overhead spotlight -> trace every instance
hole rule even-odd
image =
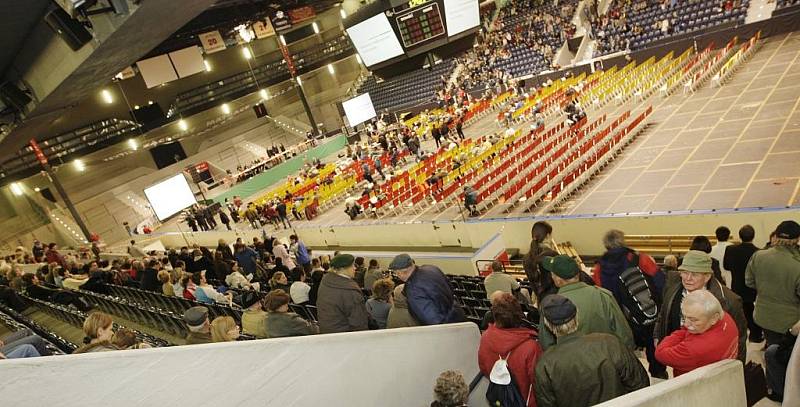
[[[300,76],[296,77],[296,81],[298,85],[302,86],[302,81],[300,77],[298,77]]]
[[[132,151],[133,149],[134,151],[138,149],[138,145],[135,139],[129,139],[128,141],[128,145]]]
[[[181,131],[185,131],[188,130],[188,124],[184,119],[180,119],[178,122],[178,125]]]
[[[211,66],[207,59],[204,59],[203,64],[204,62],[205,70],[208,72],[212,71]]]
[[[313,22],[312,25],[313,30],[315,34],[319,34],[320,31],[319,26],[317,23],[318,22]]]
[[[268,99],[268,93],[267,89],[261,89],[259,93],[260,93],[261,98],[265,100]]]
[[[113,97],[110,91],[106,89],[104,89],[101,91],[101,95],[105,103],[109,104],[113,103]]]
[[[20,183],[16,182],[14,182],[10,184],[11,193],[12,192],[15,196],[19,196],[23,195],[23,189]]]
[[[230,114],[231,110],[230,111],[230,107],[227,103],[223,103],[221,106],[221,109],[225,115]]]
[[[77,171],[82,172],[86,170],[85,163],[80,159],[75,159],[73,163],[74,166]]]
[[[246,60],[248,60],[252,59],[252,55],[250,50],[249,48],[245,46],[242,51],[243,55]]]
[[[332,74],[336,73],[335,72],[335,70],[332,64],[328,64],[327,68],[329,73]]]
[[[358,64],[362,64],[362,61],[360,55],[356,53],[355,56],[356,54],[356,59],[358,63]]]
[[[286,45],[286,41],[284,36],[283,35],[279,35],[279,39],[281,43],[281,44],[285,46]]]
[[[149,100],[148,103],[148,105],[152,105],[154,102],[151,100]]]
[[[35,187],[34,190],[36,192],[40,192],[40,188],[39,187]]]
[[[141,107],[139,105],[135,105],[134,108],[134,110],[137,110]]]
[[[342,8],[340,8],[340,15],[342,19],[344,19],[348,16],[347,15],[346,11]]]
[[[241,39],[246,43],[248,43],[252,41],[254,37],[254,33],[246,24],[242,24],[234,28],[237,30],[237,31]]]

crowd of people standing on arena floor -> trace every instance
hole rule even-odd
[[[552,226],[540,221],[532,226],[530,247],[523,260],[527,281],[521,282],[504,272],[504,265],[497,261],[483,281],[491,309],[480,324],[483,331],[478,356],[480,371],[491,379],[499,358],[503,359],[513,378],[514,388],[526,405],[591,405],[649,386],[649,377],[668,379],[668,366],[675,377],[724,359],[746,361],[746,343],[765,343],[766,375],[770,390],[769,397],[778,400],[797,396],[798,386],[784,386],[786,376],[797,374],[789,364],[800,328],[800,225],[793,221],[780,222],[763,250],[754,246],[755,229],[747,224],[738,231],[740,243],[730,243],[731,232],[726,226],[716,229],[716,245],[704,236],[697,236],[683,257],[666,256],[660,265],[650,255],[628,248],[622,231],[610,230],[602,238],[606,251],[591,268],[581,267],[574,258],[558,254],[552,244]],[[0,267],[0,286],[5,286],[3,300],[10,306],[26,306],[15,293],[92,311],[92,306],[76,289],[101,292],[113,283],[205,302],[228,305],[243,311],[241,329],[229,316],[209,320],[208,309],[199,304],[184,313],[189,333],[188,344],[236,340],[242,332],[257,338],[304,335],[462,322],[467,318],[447,276],[437,266],[419,265],[407,254],[396,255],[385,272],[376,261],[338,253],[333,256],[317,256],[294,234],[288,242],[268,237],[247,243],[240,240],[231,247],[223,240],[214,251],[201,246],[148,254],[131,242],[131,260],[111,262],[57,255],[57,246],[42,254],[37,245],[35,252],[43,260],[54,260],[31,274],[21,274],[16,259],[25,259],[25,252],[11,258]],[[111,317],[94,310],[84,325],[85,345],[78,352],[91,352],[143,346],[135,341],[124,347],[114,344]],[[36,335],[21,333],[12,338],[30,346],[0,350],[9,357],[38,355]],[[293,313],[291,306],[315,305],[316,323]],[[633,351],[641,349],[648,363],[647,371]],[[632,290],[644,280],[646,291]],[[439,400],[437,405],[461,405]]]

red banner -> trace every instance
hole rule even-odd
[[[315,17],[316,15],[314,8],[311,6],[305,6],[290,10],[287,13],[292,24],[295,24]]]
[[[38,144],[35,139],[31,139],[29,143],[32,148],[37,159],[42,165],[46,165],[48,161],[42,150],[40,148]]]

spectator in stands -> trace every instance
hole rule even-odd
[[[316,302],[321,281],[326,271],[326,269],[321,266],[321,260],[315,257],[312,261],[312,266],[313,270],[311,274],[311,289],[309,292],[309,303],[312,305],[316,305]]]
[[[44,261],[44,257],[45,249],[41,242],[38,240],[34,240],[32,248],[32,252],[34,259],[36,263],[40,263]]]
[[[141,349],[152,348],[149,344],[143,342],[137,338],[134,331],[126,328],[120,328],[114,334],[111,340],[111,344],[118,349],[124,350],[137,349]]]
[[[290,236],[291,245],[296,245],[297,248],[296,255],[298,265],[303,268],[304,272],[310,273],[312,269],[311,264],[311,260],[309,255],[308,250],[303,242],[299,238],[295,233]]]
[[[158,275],[161,265],[159,261],[155,259],[151,259],[147,262],[147,266],[144,270],[141,276],[141,289],[154,292],[161,292],[161,286],[159,283]]]
[[[558,294],[570,300],[577,308],[577,316],[578,332],[583,334],[600,333],[605,333],[614,335],[631,351],[635,350],[634,338],[629,325],[613,296],[608,290],[595,286],[590,286],[580,280],[580,268],[576,261],[567,255],[560,255],[553,257],[545,257],[539,265],[549,272],[558,290]],[[547,349],[555,344],[554,333],[545,328],[539,330],[539,340],[543,348]]]
[[[75,293],[68,290],[56,289],[52,289],[41,285],[37,275],[28,273],[22,276],[23,290],[29,297],[52,302],[64,305],[72,305],[76,308],[85,312],[91,310],[91,305],[87,302],[83,300]]]
[[[158,273],[158,279],[161,284],[161,291],[163,295],[170,296],[175,296],[174,286],[172,281],[170,272],[166,270],[160,270]]]
[[[717,242],[712,248],[710,254],[713,259],[716,260],[720,268],[723,280],[723,284],[726,284],[730,289],[732,280],[731,271],[724,266],[724,256],[727,248],[733,244],[728,241],[731,233],[730,229],[724,226],[720,226],[715,231]]]
[[[407,300],[404,293],[404,284],[401,284],[394,288],[393,297],[393,301],[387,317],[387,329],[397,328],[419,326],[419,324],[411,315],[408,309]]]
[[[279,219],[282,223],[284,229],[291,228],[292,226],[290,221],[287,215],[287,210],[286,203],[282,200],[277,203],[275,207]],[[288,228],[287,226],[288,223]]]
[[[288,292],[290,289],[288,282],[288,278],[284,272],[275,272],[269,282],[270,288],[272,290],[281,289]]]
[[[717,298],[707,290],[697,290],[686,294],[681,304],[681,311],[684,321],[683,326],[659,342],[655,353],[657,360],[665,365],[673,367],[673,372],[675,377],[689,372],[697,368],[711,364],[724,359],[735,359],[739,351],[739,346],[738,342],[739,332],[733,319],[728,313],[724,312]]]
[[[531,241],[529,251],[525,256],[523,262],[524,269],[538,302],[542,301],[546,295],[555,293],[559,290],[554,284],[552,279],[547,271],[540,267],[539,262],[545,257],[558,255],[551,243],[552,226],[548,223],[544,221],[536,221],[532,227],[531,232]]]
[[[45,253],[45,258],[48,263],[57,263],[62,267],[66,269],[67,268],[67,264],[64,257],[58,250],[56,243],[50,243]]]
[[[82,269],[76,269],[72,272],[66,274],[66,278],[63,279],[63,286],[65,289],[76,290],[80,289],[82,285],[86,283],[89,277]]]
[[[604,235],[603,242],[606,252],[595,265],[593,271],[593,277],[595,284],[610,291],[624,313],[638,305],[629,303],[630,297],[625,295],[626,289],[620,282],[619,274],[633,266],[638,266],[648,283],[652,299],[656,304],[660,303],[660,293],[662,293],[665,282],[665,276],[660,271],[655,261],[647,254],[637,252],[625,246],[625,236],[622,231],[611,229]],[[634,338],[637,347],[645,347],[648,363],[653,368],[657,367],[654,356],[655,346],[653,339],[653,325],[640,325],[628,319]],[[651,369],[650,372],[654,377],[663,376],[662,371],[655,371]]]
[[[671,273],[678,273],[678,261],[676,255],[668,255],[664,257],[663,264],[663,271],[665,274],[665,279],[669,279]]]
[[[211,331],[211,325],[208,316],[208,308],[201,306],[194,306],[184,312],[183,319],[187,326],[189,332],[185,340],[187,345],[210,343],[212,342]]]
[[[219,239],[217,249],[216,247],[216,252],[221,253],[223,260],[228,261],[233,261],[234,257],[231,248],[224,239]]]
[[[753,320],[753,314],[755,307],[756,291],[745,284],[745,272],[748,264],[751,258],[759,249],[752,243],[755,236],[755,229],[750,225],[744,225],[739,231],[740,244],[730,246],[726,248],[724,255],[723,264],[725,269],[730,270],[731,276],[731,286],[733,291],[741,297],[743,309],[746,318],[749,331],[749,339],[751,342],[758,343],[763,341],[763,329]]]
[[[201,250],[197,249],[192,251],[192,262],[190,263],[189,270],[190,272],[195,273],[201,271],[205,271],[208,278],[214,280],[219,280],[219,276],[217,276],[216,271],[212,263],[210,258],[205,256]]]
[[[699,235],[694,237],[689,249],[690,250],[695,250],[704,252],[710,254],[712,251],[712,246],[710,241],[707,236]],[[718,261],[712,257],[712,268],[714,277],[723,284],[727,284],[723,277],[719,261]]]
[[[389,265],[389,269],[395,272],[398,278],[405,283],[405,291],[411,315],[423,325],[429,325],[460,322],[466,321],[463,311],[456,302],[448,280],[438,267],[431,265],[417,266],[408,254],[400,254],[395,257]]]
[[[479,369],[484,376],[490,377],[494,365],[498,358],[506,359],[508,369],[520,394],[528,407],[536,406],[536,398],[533,392],[533,385],[535,381],[534,368],[543,351],[536,339],[537,334],[535,330],[523,326],[524,316],[520,304],[511,293],[504,292],[492,302],[492,312],[495,322],[482,334],[478,354]]]
[[[499,291],[513,294],[521,303],[530,304],[530,295],[526,289],[521,288],[519,282],[513,277],[506,273],[502,262],[498,261],[493,261],[491,265],[492,272],[484,278],[484,284],[487,295],[487,300],[495,291]]]
[[[291,299],[294,304],[303,305],[309,303],[309,295],[311,290],[311,286],[306,283],[306,273],[299,273],[299,280],[294,281],[289,288],[289,291]]]
[[[8,359],[16,358],[39,356],[48,356],[52,354],[44,340],[29,329],[25,328],[16,331],[3,336],[0,340],[0,359],[4,353]],[[21,347],[27,349],[18,349]]]
[[[87,316],[83,325],[83,329],[85,336],[83,340],[83,346],[75,350],[73,354],[98,352],[119,350],[110,343],[113,335],[113,319],[108,315],[99,311],[95,311]]]
[[[385,329],[387,326],[387,320],[390,309],[392,305],[392,295],[394,287],[394,282],[390,279],[380,279],[375,282],[371,290],[372,294],[371,298],[367,300],[366,305],[367,310],[379,329]]]
[[[764,353],[765,367],[768,387],[772,391],[766,396],[771,400],[778,402],[784,402],[786,406],[793,405],[790,400],[784,398],[785,393],[792,393],[792,388],[797,388],[799,382],[793,380],[793,378],[787,375],[790,363],[792,352],[796,352],[797,338],[800,333],[800,321],[790,328],[787,335],[785,335],[780,343],[770,345]]]
[[[231,265],[232,272],[226,277],[225,282],[228,287],[239,289],[248,290],[260,290],[260,283],[256,282],[255,283],[251,283],[253,276],[251,273],[246,276],[241,272],[237,262],[233,262]]]
[[[195,285],[195,290],[193,294],[195,298],[198,302],[209,303],[218,302],[216,303],[230,304],[233,300],[231,291],[224,294],[217,291],[213,286],[209,285],[205,276],[207,272],[203,271],[200,271],[193,274],[191,278]]]
[[[477,209],[478,199],[478,192],[474,190],[471,186],[465,186],[464,191],[464,205],[465,209],[469,212],[469,216],[474,217],[480,214]]]
[[[147,256],[143,249],[137,246],[135,240],[130,240],[130,244],[127,249],[127,253],[132,257],[136,259],[141,259]]]
[[[366,268],[364,265],[365,258],[361,257],[356,257],[354,265],[355,267],[355,274],[354,279],[359,286],[363,289],[365,288],[371,290],[372,286],[366,286],[365,283]]]
[[[211,338],[213,343],[221,342],[236,341],[240,335],[240,328],[232,317],[228,316],[217,316],[211,323]]]
[[[290,297],[284,290],[278,289],[269,292],[264,300],[264,303],[270,315],[266,318],[266,332],[268,338],[299,336],[314,334],[318,333],[318,328],[304,319],[299,315],[293,312],[289,312],[289,305]]]
[[[376,281],[383,278],[384,276],[383,272],[381,271],[377,260],[372,259],[369,261],[369,265],[365,272],[364,277],[364,288],[371,289],[375,282]]]
[[[275,243],[272,250],[274,257],[282,259],[282,264],[286,266],[288,270],[293,270],[296,266],[295,262],[292,259],[287,249],[287,245],[285,241],[282,240]]]
[[[681,328],[683,317],[681,303],[688,294],[698,290],[707,290],[718,300],[724,312],[731,316],[739,331],[737,356],[741,361],[745,362],[746,352],[747,324],[742,306],[741,298],[728,288],[712,277],[712,272],[711,268],[712,260],[708,254],[700,251],[691,250],[684,257],[683,263],[679,266],[680,280],[669,279],[665,289],[659,315],[654,328],[654,337],[657,343]]]
[[[771,248],[753,253],[746,270],[746,285],[756,290],[758,295],[754,315],[755,322],[764,330],[767,345],[778,344],[791,327],[800,319],[800,270],[800,249],[798,249],[798,240],[800,236],[800,224],[791,220],[787,220],[778,225],[775,231],[775,237]]]
[[[251,335],[259,339],[267,338],[266,327],[267,312],[263,309],[262,295],[254,291],[249,291],[242,294],[241,303],[244,310],[242,314],[242,331],[246,334]]]
[[[257,268],[256,263],[259,259],[257,252],[251,248],[243,244],[239,244],[235,246],[235,254],[234,256],[235,260],[244,271],[244,275],[254,275]]]
[[[561,406],[588,406],[600,403],[643,388],[649,385],[649,379],[646,371],[633,352],[627,348],[616,336],[603,333],[582,334],[579,330],[579,322],[577,318],[577,308],[568,298],[553,293],[543,299],[540,305],[545,327],[556,334],[557,344],[543,354],[536,364],[535,393],[538,407]]]
[[[353,256],[348,254],[341,254],[332,258],[331,265],[332,271],[324,274],[321,281],[316,304],[318,309],[318,319],[321,333],[329,333],[367,330],[369,315],[364,304],[363,294],[353,279],[355,273]]]
[[[469,388],[461,372],[452,370],[448,370],[441,373],[437,379],[434,389],[434,394],[435,400],[431,403],[431,407],[466,407],[469,396]]]

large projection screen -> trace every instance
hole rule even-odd
[[[346,30],[359,55],[366,66],[371,66],[404,54],[403,49],[389,22],[385,14],[381,13],[370,18]]]
[[[478,26],[480,22],[479,0],[444,0],[445,18],[448,36],[452,36],[463,32]]]
[[[180,173],[161,182],[144,189],[144,193],[159,220],[163,221],[182,210],[196,203],[195,197],[184,175]]]
[[[342,105],[349,123],[351,127],[354,127],[377,116],[368,92],[363,94],[343,102]]]

